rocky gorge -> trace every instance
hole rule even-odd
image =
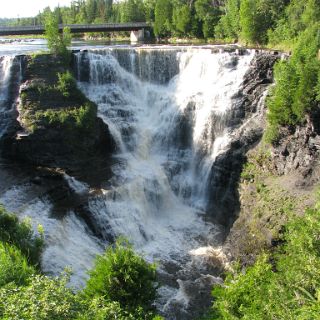
[[[43,256],[43,270],[56,275],[68,264],[74,268],[73,284],[79,285],[85,277],[85,271],[95,254],[119,235],[125,235],[148,260],[159,260],[160,297],[157,302],[158,309],[169,319],[195,319],[211,304],[210,291],[213,284],[219,283],[229,260],[240,259],[244,265],[251,264],[262,247],[274,246],[284,221],[282,214],[274,215],[272,209],[260,201],[261,190],[277,184],[282,191],[292,187],[306,197],[299,210],[313,202],[309,192],[318,183],[318,118],[316,113],[312,114],[308,122],[294,131],[284,131],[278,145],[266,147],[261,141],[266,124],[265,100],[268,88],[273,82],[273,65],[282,56],[276,52],[230,49],[116,49],[75,52],[72,65],[66,68],[58,58],[48,55],[38,55],[34,57],[16,57],[5,105],[14,105],[1,136],[1,148],[3,160],[0,202],[22,217],[33,210],[32,218],[44,223],[48,246]],[[256,215],[254,209],[260,204],[262,210],[269,210],[269,215]],[[53,235],[60,228],[59,223],[64,224],[61,234]],[[279,190],[278,198],[287,193]],[[255,164],[248,168],[246,162]],[[199,83],[193,82],[196,75]]]

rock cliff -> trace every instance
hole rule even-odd
[[[26,56],[23,60],[22,84],[20,90],[17,109],[18,113],[18,123],[14,124],[15,130],[11,130],[11,136],[7,137],[6,147],[4,149],[5,156],[34,165],[61,169],[85,180],[91,179],[93,175],[98,179],[102,171],[106,171],[110,160],[110,156],[115,149],[115,144],[106,124],[97,116],[97,106],[86,98],[77,87],[68,67],[64,65],[63,60],[53,55],[42,54],[34,57]]]

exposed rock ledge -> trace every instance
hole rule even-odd
[[[102,171],[106,173],[111,154],[115,148],[115,144],[106,124],[97,116],[97,106],[86,98],[76,86],[75,81],[70,81],[59,83],[58,73],[62,74],[69,70],[64,65],[61,58],[46,54],[42,54],[35,57],[27,56],[23,58],[23,77],[19,96],[17,109],[19,114],[15,127],[5,145],[4,152],[5,156],[34,165],[61,169],[85,180],[94,175],[98,179]]]

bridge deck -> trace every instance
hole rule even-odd
[[[124,23],[112,24],[95,24],[85,25],[81,24],[65,25],[59,25],[59,30],[62,31],[65,26],[69,27],[72,33],[98,32],[102,32],[125,31],[134,31],[144,29],[149,29],[152,27],[148,23],[140,22],[138,23],[128,23],[122,24]],[[14,27],[0,26],[0,36],[13,35],[29,35],[44,34],[45,30],[44,26],[26,26]]]

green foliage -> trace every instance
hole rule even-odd
[[[240,0],[227,0],[225,7],[225,14],[221,16],[221,18],[215,28],[215,37],[219,39],[226,39],[224,38],[235,40],[233,39],[238,39],[239,33],[240,33],[239,14]]]
[[[155,298],[156,292],[156,287],[155,283],[156,277],[156,270],[155,266],[148,263],[139,256],[135,254],[131,246],[125,241],[121,239],[116,242],[115,248],[109,247],[103,256],[97,256],[93,270],[89,272],[90,277],[86,284],[85,293],[90,297],[101,296],[107,301],[116,301],[124,308],[131,310],[136,310],[139,306],[145,310],[151,309],[151,304]]]
[[[161,320],[162,318],[155,315],[151,307],[155,294],[154,278],[155,274],[155,268],[136,255],[128,245],[118,241],[116,251],[108,251],[111,255],[98,257],[96,267],[92,272],[92,276],[89,281],[90,285],[86,289],[85,294],[81,291],[75,293],[68,285],[70,275],[68,271],[60,277],[52,278],[37,274],[36,270],[28,264],[26,259],[18,249],[12,245],[0,243],[0,319],[51,320],[61,320],[65,319],[72,320],[103,320],[107,319],[122,320]],[[100,279],[107,282],[106,284],[99,283]],[[109,272],[110,262],[113,269]],[[106,292],[102,290],[111,290]]]
[[[50,109],[48,109],[45,111],[36,111],[35,116],[38,122],[43,123],[47,126],[62,127],[72,129],[76,126],[78,128],[84,131],[87,131],[91,129],[94,123],[96,115],[96,106],[92,103],[86,103],[85,105],[77,108]]]
[[[70,53],[69,53],[67,48],[71,43],[71,37],[70,28],[66,27],[63,30],[62,34],[60,34],[58,24],[58,20],[56,16],[52,13],[48,13],[45,20],[45,36],[47,40],[49,49],[52,54],[60,55],[65,59],[66,63],[69,62],[70,57]]]
[[[155,12],[154,32],[156,36],[168,36],[170,32],[172,23],[172,5],[170,1],[171,0],[160,0],[156,1]]]
[[[202,23],[202,30],[204,38],[209,38],[214,37],[214,29],[219,20],[221,13],[220,9],[211,2],[213,1],[207,0],[197,0],[195,3],[195,10],[198,17]]]
[[[307,210],[304,217],[296,217],[287,225],[284,237],[284,244],[273,254],[262,254],[253,267],[248,267],[245,273],[238,269],[227,277],[224,287],[217,287],[212,291],[215,298],[213,319],[301,319],[318,319],[320,308],[319,298],[320,288],[320,253],[319,248],[320,218],[320,211],[317,209]]]
[[[30,221],[26,220],[19,222],[17,217],[12,214],[7,212],[4,208],[0,206],[0,241],[16,247],[26,256],[29,262],[35,265],[39,264],[39,259],[41,251],[43,244],[43,238],[40,233],[40,237],[34,237]]]
[[[268,29],[272,28],[277,17],[276,13],[280,10],[282,1],[266,0],[242,0],[240,6],[240,26],[241,32],[240,32],[242,40],[247,43],[254,44],[266,44],[268,40],[267,33],[268,35]]]
[[[15,246],[0,242],[0,287],[1,287],[13,281],[17,285],[22,285],[26,284],[28,280],[32,275],[36,273],[36,271],[33,266],[29,266],[26,257]]]
[[[78,317],[77,320],[93,320],[91,319],[100,320],[110,319],[121,320],[162,320],[163,318],[159,316],[155,316],[153,312],[146,312],[143,308],[139,307],[134,310],[129,311],[121,307],[120,302],[106,302],[103,298],[98,298],[89,299],[86,303],[88,307],[86,312]]]
[[[78,296],[73,293],[71,289],[66,286],[68,280],[67,276],[51,279],[45,276],[36,275],[30,280],[30,284],[26,286],[20,286],[10,285],[0,288],[0,313],[1,319],[15,319],[38,320],[49,320],[76,319],[85,309],[85,305],[81,304]]]
[[[304,1],[296,0],[292,0],[285,9],[283,16],[277,21],[276,26],[274,30],[270,30],[269,36],[270,40],[270,44],[275,45],[282,43],[288,43],[291,47],[294,43],[296,38],[304,31],[320,20],[320,5],[319,1],[315,0],[308,0]]]
[[[173,24],[174,24],[177,31],[181,33],[186,35],[187,33],[188,35],[191,30],[191,21],[192,19],[190,7],[187,5],[181,5],[183,6],[175,7],[173,10]]]
[[[136,22],[145,21],[144,5],[142,0],[126,0],[122,3],[121,18],[121,22]]]
[[[317,107],[318,101],[319,84],[318,75],[320,71],[320,62],[317,55],[320,48],[319,27],[319,23],[305,30],[301,35],[295,46],[292,57],[288,60],[280,61],[275,68],[275,74],[276,86],[272,88],[270,96],[267,101],[268,109],[268,119],[271,127],[274,133],[278,125],[295,125],[304,121],[306,113]],[[271,142],[275,141],[273,137],[278,135],[272,134],[268,139]]]
[[[61,92],[64,97],[70,97],[71,93],[77,90],[77,86],[76,81],[72,75],[69,71],[64,72],[66,73],[58,73],[58,82],[56,86],[55,87]]]

